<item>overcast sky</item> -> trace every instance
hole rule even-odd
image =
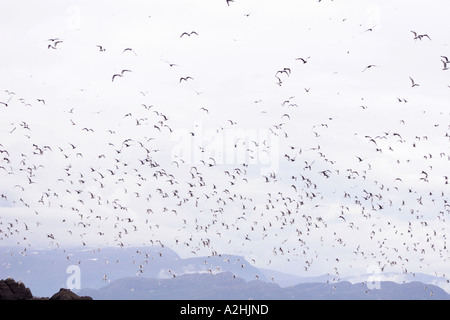
[[[3,1],[0,5],[0,113],[0,202],[1,244],[21,247],[110,246],[158,245],[157,240],[185,256],[218,253],[241,254],[259,266],[305,275],[363,273],[376,267],[395,272],[421,272],[442,275],[448,266],[449,196],[450,82],[445,56],[450,57],[447,13],[450,7],[447,1],[276,1],[225,0],[169,1],[123,1]]]

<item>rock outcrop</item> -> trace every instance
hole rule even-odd
[[[17,282],[13,279],[9,278],[4,280],[0,280],[0,300],[92,300],[92,298],[87,296],[79,296],[75,293],[68,289],[61,288],[59,292],[55,293],[52,297],[48,298],[49,297],[39,298],[33,296],[30,289],[25,286],[22,282]]]
[[[25,287],[25,285],[21,282],[17,282],[9,277],[8,279],[4,280],[0,280],[0,300],[29,300],[33,299],[32,293],[31,293],[30,289]]]
[[[87,296],[79,296],[70,290],[68,289],[61,288],[59,292],[55,293],[50,299],[51,300],[92,300],[92,298]]]

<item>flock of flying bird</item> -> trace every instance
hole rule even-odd
[[[47,210],[57,215],[56,229],[40,235],[52,245],[63,246],[68,237],[85,246],[96,246],[95,238],[104,239],[108,245],[128,246],[138,234],[147,236],[146,244],[187,249],[192,254],[207,252],[212,255],[221,254],[229,245],[244,248],[266,247],[265,261],[252,260],[260,265],[270,265],[272,259],[281,257],[289,261],[297,261],[306,272],[320,257],[319,245],[351,252],[350,260],[373,261],[382,270],[398,267],[407,273],[411,257],[401,256],[400,252],[411,252],[418,262],[427,263],[426,256],[431,252],[448,261],[447,235],[450,206],[447,196],[449,180],[448,174],[436,178],[433,165],[448,164],[450,160],[450,128],[444,114],[441,122],[427,129],[436,131],[447,144],[439,151],[431,150],[417,156],[427,165],[412,178],[416,184],[408,185],[404,176],[397,176],[385,181],[382,177],[374,179],[377,164],[368,161],[364,154],[352,155],[353,168],[342,167],[335,154],[318,143],[333,135],[332,129],[335,120],[331,117],[311,126],[310,141],[317,145],[311,148],[292,144],[296,132],[286,128],[294,124],[303,107],[295,96],[280,99],[275,111],[277,115],[266,131],[280,143],[278,172],[273,171],[260,175],[250,163],[222,164],[201,145],[196,147],[204,155],[198,164],[182,157],[171,158],[162,151],[157,141],[167,139],[175,128],[171,126],[171,116],[163,108],[145,103],[130,107],[134,111],[102,118],[115,124],[106,130],[83,123],[83,117],[77,118],[78,108],[63,111],[68,130],[81,136],[91,134],[93,146],[89,146],[91,138],[76,141],[39,143],[33,136],[39,133],[39,125],[31,119],[12,123],[10,128],[2,128],[0,144],[0,178],[2,182],[1,207],[26,207],[34,219],[28,220],[22,216],[12,218],[0,216],[0,240],[15,240],[18,246],[29,247],[47,222],[38,220]],[[377,135],[364,135],[363,145],[378,157],[396,155],[396,149],[428,149],[428,136],[402,137],[399,127],[390,129]],[[39,108],[45,114],[50,98],[31,98],[4,87],[0,103],[0,117],[6,117],[16,110],[20,113],[27,108]],[[243,149],[248,160],[272,149],[267,140],[259,141],[243,136],[234,141],[234,150]],[[280,87],[294,74],[294,67],[284,67],[274,72],[274,87]],[[339,275],[340,264],[344,259],[337,255],[327,259],[332,273]],[[120,73],[113,73],[111,80],[118,88],[132,70],[122,69]],[[47,45],[48,50],[62,50],[67,39],[51,38]],[[348,234],[358,235],[372,243],[374,247],[365,249],[363,243],[348,243]],[[217,133],[239,125],[235,119],[227,119]],[[295,58],[297,66],[314,63],[313,56]],[[394,164],[405,167],[420,160],[402,159],[400,155]],[[195,31],[181,33],[180,38],[202,37]],[[180,86],[195,79],[189,75],[176,80]],[[432,39],[427,35],[412,31],[415,40]],[[214,112],[214,108],[201,106],[199,110],[207,116]],[[446,71],[449,61],[445,55],[440,55]],[[409,77],[413,91],[421,85]],[[125,48],[121,54],[137,53],[131,48]],[[176,232],[167,240],[160,240],[168,232]],[[96,45],[100,54],[107,50],[103,45]],[[148,94],[141,91],[137,96],[147,100]],[[405,98],[393,97],[392,101],[407,102]],[[366,73],[376,65],[370,64],[362,70]],[[404,224],[398,225],[399,215],[404,218]],[[334,188],[333,195],[327,193],[330,185]],[[339,224],[341,228],[331,229],[331,224]],[[312,88],[305,88],[304,94],[309,94]],[[399,118],[399,126],[405,125],[405,121]],[[431,179],[434,188],[427,189]],[[225,0],[228,6],[235,1]],[[133,138],[126,137],[132,130]],[[177,64],[167,62],[171,68]]]

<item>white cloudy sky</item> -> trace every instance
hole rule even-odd
[[[234,252],[255,260],[256,265],[304,275],[337,272],[341,275],[364,272],[375,265],[394,272],[413,271],[442,275],[448,262],[448,193],[450,77],[441,56],[450,56],[447,13],[450,6],[446,1],[276,1],[236,0],[228,6],[225,0],[182,1],[40,1],[3,1],[0,5],[0,102],[0,134],[0,193],[4,195],[0,202],[1,244],[18,246],[123,245],[151,245],[159,240],[182,255]],[[125,69],[132,70],[111,82],[113,75]],[[50,49],[54,37],[63,41]],[[431,37],[414,38],[412,31]],[[410,77],[419,85],[412,88]],[[180,82],[181,76],[194,78]],[[198,33],[181,37],[183,32]]]

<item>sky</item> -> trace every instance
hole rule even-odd
[[[446,62],[450,54],[446,13],[450,7],[446,1],[274,1],[187,0],[183,1],[76,1],[3,1],[0,5],[0,156],[0,245],[21,247],[120,246],[166,245],[184,257],[225,253],[244,255],[256,265],[305,276],[328,273],[342,276],[378,270],[393,272],[420,272],[444,276],[449,257],[447,245],[449,202],[448,166],[450,158],[450,80]]]

